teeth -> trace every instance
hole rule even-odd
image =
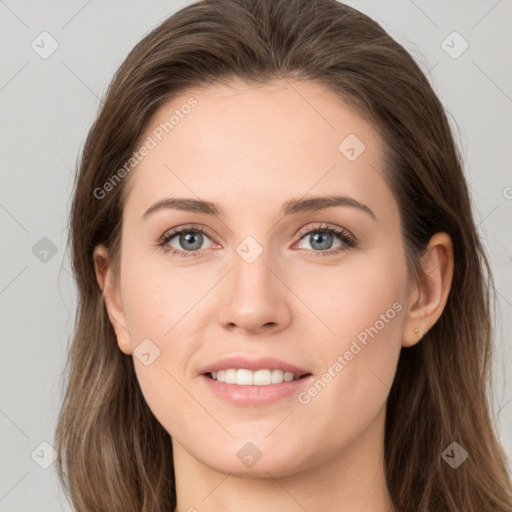
[[[225,382],[229,384],[236,384],[237,382],[237,370],[235,369],[226,369],[225,372]]]
[[[239,385],[262,385],[279,384],[283,382],[290,382],[299,379],[300,375],[295,374],[291,372],[283,372],[283,370],[277,369],[264,369],[253,371],[246,369],[228,369],[224,370],[219,370],[215,372],[211,372],[212,379],[222,382]]]

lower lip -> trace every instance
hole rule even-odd
[[[313,376],[309,375],[300,379],[289,382],[284,382],[279,384],[259,385],[238,385],[219,382],[202,374],[199,378],[216,396],[232,404],[243,406],[256,406],[270,404],[293,394],[297,394],[301,389],[307,385]]]

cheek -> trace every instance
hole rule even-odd
[[[306,392],[303,402],[317,401],[316,407],[321,409],[330,407],[335,421],[343,422],[348,430],[356,432],[369,423],[384,404],[392,384],[401,347],[401,335],[405,312],[404,292],[407,282],[403,255],[390,253],[395,257],[384,256],[380,260],[374,259],[371,265],[364,265],[346,274],[331,286],[329,315],[325,317],[336,334],[330,337],[323,347],[325,370],[315,385]]]
[[[202,304],[201,299],[212,285],[206,281],[202,282],[192,268],[170,269],[163,257],[159,258],[137,255],[135,249],[127,247],[123,261],[121,280],[122,286],[122,305],[133,354],[133,362],[140,388],[149,407],[155,416],[172,436],[181,428],[183,410],[187,411],[186,423],[200,426],[208,421],[203,410],[191,397],[188,391],[187,373],[188,363],[197,351],[200,338],[201,323],[198,319]]]
[[[161,355],[150,366],[145,366],[134,358],[135,370],[141,391],[148,406],[158,421],[170,435],[179,439],[183,437],[189,430],[193,430],[199,439],[204,429],[211,429],[211,419],[190,391],[188,382],[177,368],[173,368],[166,353],[162,351]]]
[[[165,265],[165,260],[159,261],[153,257],[154,262],[148,262],[148,257],[133,258],[127,261],[123,269],[122,284],[123,310],[125,314],[128,329],[132,336],[133,343],[142,336],[165,341],[186,324],[197,309],[198,304],[211,285],[207,282],[200,280],[192,268],[173,269]]]
[[[344,351],[353,339],[359,335],[362,342],[369,336],[368,329],[376,336],[375,326],[378,332],[378,338],[383,340],[381,344],[375,343],[373,349],[378,349],[378,345],[384,345],[386,340],[396,339],[402,323],[404,304],[404,293],[407,287],[407,279],[404,254],[389,247],[373,254],[357,254],[343,262],[337,267],[318,269],[313,273],[304,273],[295,280],[295,290],[314,314],[326,324],[332,336],[328,353]],[[325,346],[322,342],[321,350],[325,353]]]
[[[339,400],[344,403],[345,410],[360,411],[363,403],[369,413],[377,411],[385,400],[392,383],[401,346],[402,321],[404,308],[401,302],[394,296],[382,296],[378,301],[374,296],[372,302],[361,305],[360,309],[351,308],[347,315],[340,313],[337,327],[337,334],[326,341],[323,349],[325,358],[323,369],[314,389],[306,390],[312,397],[323,394],[323,389],[329,387],[329,396],[324,396],[326,407],[328,402]]]
[[[348,302],[346,313],[340,311],[336,327],[337,335],[327,338],[319,349],[323,363],[310,386],[301,391],[297,397],[298,408],[294,414],[294,420],[299,424],[307,425],[311,446],[321,446],[326,458],[336,448],[349,446],[368,429],[385,406],[394,376],[401,347],[400,338],[403,308],[400,302],[395,300],[392,294],[383,294],[377,299],[374,295],[371,301],[362,302],[359,309]],[[282,436],[281,442],[286,442],[287,434],[284,430],[278,434]]]

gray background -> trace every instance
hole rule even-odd
[[[71,510],[57,481],[51,448],[41,442],[52,443],[61,398],[60,381],[75,311],[76,299],[66,246],[68,214],[75,164],[108,83],[130,49],[146,32],[189,1],[118,2],[93,0],[52,1],[0,0],[1,69],[0,74],[1,185],[0,218],[2,233],[0,291],[2,338],[0,418],[1,445],[0,512]],[[510,342],[512,303],[512,217],[511,130],[512,95],[511,50],[512,1],[508,0],[453,1],[397,0],[393,1],[353,1],[347,2],[377,20],[387,31],[410,51],[427,74],[450,116],[463,157],[481,235],[490,256],[498,291],[498,332],[495,368],[495,421],[510,462],[512,458],[512,348]],[[42,47],[40,35],[45,30],[59,43],[56,51],[45,60],[30,47],[33,41]],[[448,35],[457,30],[470,46],[457,58],[450,57],[462,49],[463,40]],[[44,52],[50,48],[50,39],[45,39]]]

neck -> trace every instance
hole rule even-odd
[[[225,474],[203,464],[187,452],[180,444],[173,440],[173,446],[177,501],[177,507],[174,512],[251,512],[261,511],[264,505],[265,512],[289,512],[321,510],[325,512],[361,512],[370,510],[374,512],[389,512],[393,510],[386,484],[384,462],[384,431],[385,407],[372,424],[353,442],[325,459],[321,464],[299,472],[277,477],[268,472],[268,478],[256,478],[238,477],[234,472]]]

